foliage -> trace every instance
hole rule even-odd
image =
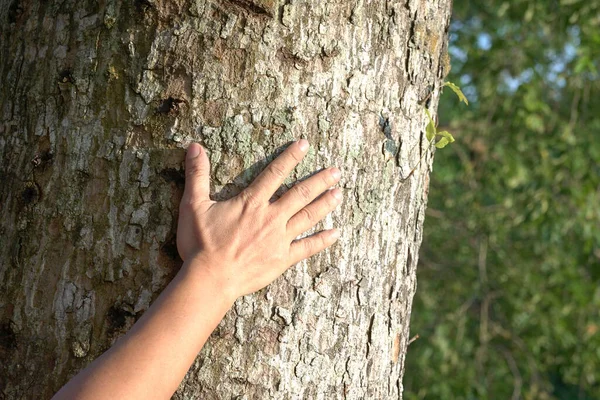
[[[443,86],[445,87],[449,87],[458,97],[460,101],[466,103],[464,104],[469,105],[468,99],[467,98],[459,87],[455,84],[451,82],[445,82]]]
[[[446,147],[449,143],[453,143],[455,140],[453,136],[447,131],[438,131],[435,123],[428,109],[424,109],[428,118],[428,124],[426,128],[426,136],[427,140],[431,143],[439,136],[439,140],[435,143],[436,148],[440,149]]]
[[[452,96],[442,96],[440,108],[441,125],[460,136],[450,150],[438,153],[432,180],[411,329],[422,337],[409,346],[405,379],[405,399],[599,399],[600,395],[600,104],[597,100],[600,87],[600,3],[580,0],[476,1],[456,0],[451,36],[452,73],[449,79],[460,84],[472,103],[470,108],[458,107]]]

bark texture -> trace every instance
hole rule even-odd
[[[239,299],[207,343],[173,398],[180,399],[400,399],[404,361],[409,335],[409,321],[432,157],[423,134],[427,122],[422,99],[436,109],[441,83],[448,69],[447,34],[452,0],[130,0],[0,0],[0,180],[0,398],[46,398],[130,328],[181,266],[175,243],[177,209],[184,182],[184,149],[191,141],[200,141],[210,153],[215,198],[226,198],[239,192],[286,143],[304,136],[313,144],[308,157],[294,173],[298,179],[319,168],[332,165],[342,168],[345,203],[323,225],[341,227],[342,237],[335,247],[290,269],[283,277],[257,294]]]

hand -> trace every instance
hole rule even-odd
[[[186,181],[184,194],[181,201],[177,234],[177,243],[179,254],[184,261],[201,260],[197,263],[188,263],[209,273],[233,299],[256,291],[266,286],[278,277],[290,266],[321,251],[334,243],[340,237],[337,229],[327,230],[299,240],[294,239],[312,227],[338,206],[342,198],[340,189],[327,190],[340,180],[340,171],[336,168],[330,168],[322,171],[294,186],[275,202],[270,203],[270,198],[283,183],[285,179],[306,154],[309,146],[305,139],[292,144],[260,174],[250,186],[234,198],[221,202],[210,201],[210,165],[206,153],[198,143],[190,145],[186,158]]]

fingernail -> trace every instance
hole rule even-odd
[[[338,189],[334,189],[332,192],[333,195],[336,200],[341,201],[343,197],[342,192]]]
[[[302,139],[298,141],[298,144],[301,151],[306,151],[309,147],[309,142],[307,140],[303,139]]]
[[[187,154],[190,159],[194,159],[194,158],[198,157],[201,152],[201,146],[195,142],[188,147],[188,152]]]
[[[332,230],[331,236],[333,240],[335,240],[339,239],[340,235],[340,233],[338,229],[333,229],[335,230]]]
[[[332,168],[331,171],[332,176],[337,180],[341,178],[341,171],[337,168]]]

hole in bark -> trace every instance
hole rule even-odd
[[[35,184],[30,182],[22,192],[21,194],[21,198],[24,204],[26,205],[30,204],[39,200],[40,195],[39,190]]]
[[[16,348],[16,334],[11,326],[10,322],[4,322],[0,327],[0,348],[7,350],[10,350]]]
[[[385,137],[390,140],[393,140],[391,133],[392,133],[392,128],[391,123],[389,118],[386,118],[382,115],[380,115],[379,124],[381,129],[384,134]]]
[[[45,163],[52,161],[54,157],[54,154],[49,151],[47,151],[41,154],[41,160],[44,164]]]
[[[109,325],[109,330],[113,332],[122,328],[127,324],[127,318],[134,317],[134,315],[126,310],[121,308],[114,304],[109,310],[106,317],[107,321]]]
[[[169,98],[162,100],[156,110],[157,113],[168,114],[175,114],[179,112],[180,108],[180,104],[184,103],[184,101],[180,99],[172,98],[174,97],[169,97]]]
[[[248,11],[253,14],[260,15],[258,16],[266,15],[270,16],[271,14],[270,10],[268,10],[255,1],[251,0],[229,0],[229,2],[244,9],[244,10]]]
[[[181,261],[177,248],[176,240],[176,236],[173,236],[163,243],[160,249],[162,253],[172,260],[175,261]]]
[[[185,171],[173,168],[167,168],[160,171],[160,175],[165,181],[169,182],[173,182],[179,186],[183,186],[185,183]]]
[[[66,69],[59,73],[59,76],[58,81],[61,83],[73,83],[74,81],[71,71],[72,70]]]
[[[20,0],[14,0],[10,6],[9,5],[8,14],[8,22],[11,23],[16,23],[20,18],[23,14],[23,9],[20,4]]]
[[[46,151],[40,154],[36,154],[32,161],[32,163],[35,169],[36,168],[51,163],[54,157],[54,154],[49,151]]]
[[[152,8],[152,3],[148,0],[135,0],[135,6],[138,12],[144,12],[151,8]]]

